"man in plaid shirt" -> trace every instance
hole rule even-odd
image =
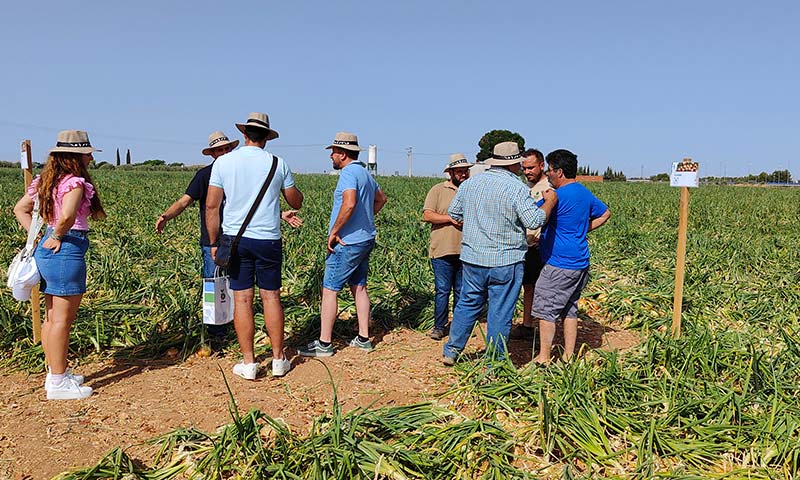
[[[449,339],[443,350],[443,364],[451,366],[464,348],[484,304],[488,298],[487,333],[487,354],[499,358],[503,358],[523,275],[525,254],[527,250],[526,229],[537,229],[545,223],[557,201],[556,193],[551,190],[543,192],[544,204],[539,208],[531,196],[528,188],[519,178],[521,156],[518,145],[513,142],[503,142],[494,147],[492,157],[485,162],[491,166],[489,170],[462,183],[448,210],[448,214],[455,220],[463,223],[461,258],[463,269],[461,296],[453,316]]]

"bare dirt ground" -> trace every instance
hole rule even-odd
[[[289,350],[295,368],[283,379],[271,378],[268,359],[262,359],[262,370],[257,381],[249,382],[230,374],[236,356],[199,358],[195,356],[184,362],[110,360],[79,365],[75,371],[86,376],[86,383],[96,391],[89,399],[75,401],[47,401],[43,390],[44,374],[30,375],[15,373],[0,375],[0,479],[45,479],[72,468],[93,465],[110,449],[122,445],[131,456],[148,464],[154,450],[144,441],[180,427],[192,427],[209,432],[232,420],[228,412],[228,396],[219,368],[225,372],[241,412],[256,407],[270,416],[284,418],[293,429],[306,432],[314,418],[332,409],[332,389],[326,370],[320,362],[299,357]],[[333,357],[323,359],[338,384],[339,397],[343,410],[374,404],[379,406],[408,404],[437,398],[455,383],[455,373],[440,363],[442,344],[416,331],[401,329],[379,335],[373,352],[367,353],[342,345]],[[639,336],[634,332],[614,330],[595,322],[581,320],[578,342],[591,349],[624,349],[639,343]],[[518,367],[531,362],[532,341],[512,341],[509,346],[511,358]],[[472,338],[465,354],[483,348],[480,334]]]

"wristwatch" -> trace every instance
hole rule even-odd
[[[53,232],[48,236],[53,239],[59,241],[61,241],[63,237],[62,235],[59,235],[54,232]]]

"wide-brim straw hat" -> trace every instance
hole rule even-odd
[[[240,132],[245,133],[245,127],[252,127],[267,130],[267,140],[272,140],[279,137],[279,133],[276,131],[270,128],[269,118],[267,114],[256,112],[252,112],[245,123],[241,124],[235,124],[237,128]]]
[[[468,168],[474,165],[467,160],[463,153],[455,153],[450,155],[449,162],[443,171],[446,173],[448,170],[458,168]]]
[[[501,142],[494,147],[492,156],[485,161],[486,164],[492,166],[504,166],[513,165],[522,162],[522,156],[520,152],[518,144],[514,142]]]
[[[68,153],[72,153],[89,154],[96,151],[100,152],[102,150],[92,147],[87,132],[78,130],[66,130],[58,132],[57,142],[55,148],[51,149],[49,153],[55,153],[59,152]]]
[[[326,149],[331,149],[334,147],[342,148],[343,149],[353,151],[362,151],[358,144],[358,140],[357,135],[351,133],[345,132],[337,132],[332,144],[326,147]]]
[[[231,144],[232,144],[235,149],[239,144],[239,140],[235,140],[231,141],[222,131],[215,131],[209,135],[208,147],[203,149],[202,152],[203,155],[211,155],[211,151],[216,148],[222,147]]]

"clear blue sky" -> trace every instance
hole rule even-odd
[[[0,159],[17,161],[19,140],[32,138],[35,159],[41,161],[61,129],[87,129],[95,145],[106,150],[95,158],[113,162],[115,148],[130,149],[135,163],[154,158],[189,164],[207,163],[201,152],[211,131],[221,129],[232,137],[241,138],[233,123],[244,121],[250,111],[266,111],[280,136],[267,149],[285,157],[296,172],[330,170],[325,146],[339,129],[358,133],[361,145],[377,144],[380,173],[407,172],[406,147],[413,146],[415,175],[439,173],[451,151],[475,155],[480,136],[490,129],[507,129],[523,134],[526,144],[547,152],[557,148],[573,149],[581,163],[603,171],[607,165],[631,176],[667,171],[671,162],[688,155],[701,163],[701,176],[791,169],[795,178],[800,177],[800,1],[577,1],[573,2],[505,1],[295,1],[224,2],[148,1],[5,2],[0,26],[3,55],[0,83]]]

